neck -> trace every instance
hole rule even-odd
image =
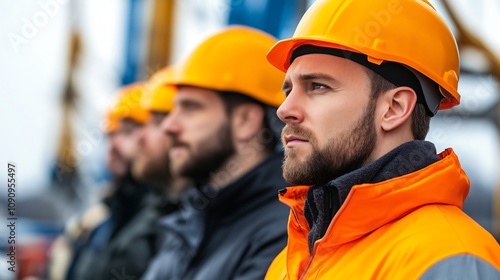
[[[376,145],[369,158],[364,164],[363,166],[368,164],[380,158],[391,151],[403,144],[414,140],[412,133],[409,129],[405,130],[401,129],[396,130],[398,131],[388,133],[384,133],[380,135],[376,141]]]
[[[225,163],[217,170],[209,174],[209,185],[215,189],[220,189],[239,178],[254,168],[266,159],[271,153],[262,149],[262,147],[257,148],[248,146],[246,148],[240,149],[233,155],[227,159]]]
[[[189,186],[190,182],[189,180],[182,177],[178,177],[176,178],[172,178],[170,179],[168,185],[164,186],[165,194],[166,198],[168,202],[177,203],[179,200],[182,194],[187,188]]]

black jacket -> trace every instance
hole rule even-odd
[[[174,211],[179,208],[168,204],[157,194],[151,191],[148,187],[129,179],[118,182],[116,192],[104,202],[110,207],[111,216],[96,228],[91,234],[89,238],[79,245],[66,279],[76,280],[123,279],[139,279],[147,268],[151,259],[156,253],[160,242],[157,225],[159,217]]]
[[[207,187],[194,190],[187,196],[182,208],[179,212],[164,218],[160,222],[164,232],[164,240],[160,251],[147,270],[143,279],[195,279],[199,280],[250,279],[263,279],[268,267],[274,258],[286,245],[286,228],[289,212],[277,199],[277,191],[288,185],[282,178],[281,166],[282,154],[274,154],[258,166],[234,182],[216,192]]]

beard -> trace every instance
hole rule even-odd
[[[188,149],[189,155],[185,163],[178,167],[178,169],[175,173],[183,177],[189,178],[197,182],[206,182],[211,174],[220,168],[227,160],[231,156],[235,153],[235,148],[232,140],[230,122],[225,122],[216,132],[208,137],[204,141],[200,141],[196,146],[190,146],[186,144],[177,142],[174,138],[174,145],[183,145]]]
[[[308,140],[312,147],[312,153],[303,163],[296,160],[297,149],[285,149],[285,156],[283,162],[283,176],[285,180],[291,184],[298,185],[318,185],[327,183],[332,180],[359,168],[362,167],[371,154],[376,144],[376,132],[374,123],[375,101],[370,100],[364,114],[353,128],[342,133],[338,136],[328,140],[327,145],[321,149],[318,147],[318,143],[312,131],[296,126],[291,126],[287,125],[283,130],[282,135],[292,134]]]
[[[114,149],[112,149],[109,153],[108,151],[107,160],[107,166],[108,170],[112,176],[112,177],[116,179],[120,179],[127,176],[128,172],[129,174],[131,169],[132,164],[132,160],[129,159],[122,155],[118,150]]]
[[[166,153],[157,155],[145,154],[139,155],[134,164],[132,170],[132,174],[139,180],[143,182],[161,186],[166,184],[171,180],[169,164],[168,149]]]

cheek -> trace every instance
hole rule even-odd
[[[309,127],[311,127],[317,142],[318,148],[323,148],[333,139],[334,139],[348,130],[354,127],[358,119],[357,115],[361,110],[352,106],[347,105],[345,106],[319,106],[316,108],[311,108],[309,116],[310,122]]]
[[[130,137],[130,138],[123,142],[122,149],[123,154],[129,158],[135,156],[140,150],[139,140],[138,137]]]
[[[212,116],[205,116],[204,118],[200,118],[193,120],[188,123],[186,123],[185,136],[186,141],[199,146],[203,145],[204,142],[211,140],[210,138],[214,138],[222,121],[219,117],[211,115]]]
[[[167,137],[166,135],[161,132],[161,130],[157,129],[151,129],[148,133],[144,135],[144,140],[149,149],[153,148],[160,145],[160,143],[164,141]]]
[[[157,133],[151,136],[150,150],[154,153],[159,155],[160,154],[168,153],[168,151],[171,147],[172,143],[169,138],[165,135],[161,133]]]

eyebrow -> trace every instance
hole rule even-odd
[[[176,105],[180,107],[189,106],[197,106],[201,107],[203,106],[202,102],[196,101],[198,100],[186,99],[182,99],[178,101]]]
[[[339,81],[332,77],[326,74],[320,73],[311,73],[307,74],[299,74],[298,79],[300,81],[321,80],[326,81],[334,85],[339,84]],[[290,79],[286,78],[284,82],[282,87],[282,91],[287,92],[285,91],[291,89],[291,84]]]

